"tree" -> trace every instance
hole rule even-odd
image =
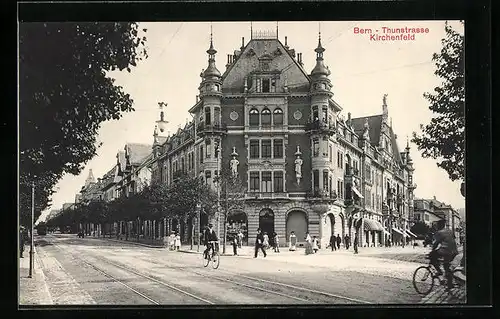
[[[238,175],[233,174],[231,170],[225,168],[221,170],[220,177],[217,177],[216,181],[220,183],[220,204],[223,221],[223,255],[226,250],[227,224],[228,218],[230,214],[238,210],[242,210],[244,208],[246,188]]]
[[[64,173],[79,174],[83,168],[83,164],[95,156],[98,144],[95,138],[102,122],[113,119],[118,119],[126,112],[132,111],[132,99],[109,77],[107,72],[117,70],[130,70],[131,66],[136,66],[138,61],[148,56],[144,47],[146,38],[142,36],[136,23],[82,23],[57,22],[53,23],[19,23],[19,123],[20,127],[19,146],[20,151],[19,166],[21,179],[28,185],[43,178],[44,182],[37,188],[40,196],[37,200],[37,206],[41,211],[48,206],[51,190]],[[27,189],[21,188],[21,193],[29,194]]]
[[[433,93],[424,93],[424,98],[430,102],[429,109],[437,115],[425,126],[421,125],[422,135],[413,134],[412,142],[416,144],[423,157],[429,157],[440,160],[437,165],[445,170],[452,181],[459,180],[464,180],[465,134],[465,118],[464,55],[464,36],[456,31],[446,23],[445,28],[446,36],[442,41],[443,46],[441,52],[433,54],[432,60],[436,62],[437,69],[434,74],[442,79],[441,86],[435,88]]]

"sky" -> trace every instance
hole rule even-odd
[[[275,30],[278,23],[280,40],[283,44],[287,35],[288,45],[302,55],[305,70],[310,72],[315,65],[315,49],[318,42],[318,31],[321,31],[322,44],[325,49],[324,60],[331,72],[330,78],[333,84],[334,99],[343,107],[342,113],[346,118],[348,111],[355,117],[382,114],[382,95],[387,94],[388,110],[401,152],[414,131],[419,132],[419,124],[427,124],[433,116],[423,95],[440,85],[440,79],[434,75],[435,65],[431,60],[432,54],[441,50],[441,40],[445,35],[444,26],[446,21],[424,21],[278,22],[252,22],[253,31]],[[152,144],[155,122],[159,116],[158,101],[166,102],[165,117],[169,121],[168,128],[172,133],[192,118],[188,111],[195,103],[200,81],[200,71],[208,66],[206,50],[209,46],[211,25],[215,49],[218,51],[215,64],[223,74],[228,55],[240,48],[243,36],[246,44],[250,39],[251,22],[147,22],[139,25],[146,30],[148,57],[130,71],[108,73],[133,98],[135,111],[124,115],[121,119],[102,123],[97,140],[103,143],[94,159],[88,162],[80,175],[65,175],[56,186],[51,208],[41,214],[41,221],[51,209],[60,209],[63,203],[74,202],[75,195],[84,183],[91,168],[95,178],[101,177],[116,164],[116,155],[128,142]],[[446,172],[436,165],[436,160],[422,158],[415,145],[410,144],[415,169],[414,181],[417,185],[415,192],[416,198],[435,198],[456,208],[465,207],[465,201],[460,192],[460,182],[451,182]],[[356,28],[372,30],[372,34],[383,35],[383,27],[399,28],[404,27],[428,28],[428,33],[416,34],[415,39],[408,41],[372,41],[369,34],[355,33]],[[450,21],[450,25],[463,34],[463,26],[457,21]]]

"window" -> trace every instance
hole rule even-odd
[[[315,157],[319,156],[319,141],[318,139],[314,139],[313,142],[313,156]]]
[[[267,125],[267,126],[271,125],[271,111],[268,109],[266,108],[262,111],[261,116],[261,121],[262,125]]]
[[[333,181],[332,180],[332,176],[329,176],[329,188],[328,188],[331,193],[333,189],[332,187],[333,185],[332,186]]]
[[[256,91],[258,92],[262,92],[262,83],[261,79],[256,79]]]
[[[252,126],[259,126],[259,113],[257,109],[251,109],[249,113],[249,125]]]
[[[250,172],[250,191],[259,191],[259,183],[260,179],[259,176],[259,172]]]
[[[283,112],[280,108],[276,108],[273,113],[273,124],[276,125],[282,125],[283,123]]]
[[[313,111],[312,118],[313,122],[317,121],[319,118],[318,112],[318,108],[317,106],[313,106]]]
[[[275,79],[271,79],[270,93],[271,92],[276,92],[277,90],[277,80]]]
[[[185,172],[185,161],[183,156],[181,159],[181,171],[184,172]]]
[[[328,116],[328,112],[326,107],[323,107],[322,110],[322,121],[325,123],[327,123]]]
[[[271,140],[262,140],[262,158],[271,158]]]
[[[319,170],[314,170],[313,173],[313,187],[315,193],[319,188]]]
[[[250,143],[250,158],[259,158],[259,140],[251,140]]]
[[[211,178],[211,171],[207,170],[206,172],[205,170],[205,177],[207,180]]]
[[[279,193],[283,192],[283,172],[281,171],[276,171],[273,173],[274,177],[274,192]]]
[[[279,139],[275,139],[273,142],[273,157],[276,158],[283,158],[283,140]]]
[[[328,192],[329,175],[328,171],[323,171],[323,189]]]
[[[206,147],[206,158],[210,158],[211,156],[211,143],[210,139],[208,139],[205,141]]]
[[[206,125],[210,125],[211,123],[211,112],[210,107],[206,107],[205,110],[205,123]]]
[[[266,171],[262,172],[262,183],[261,192],[272,192],[272,185],[271,172],[269,171]]]
[[[333,153],[332,146],[332,145],[329,145],[329,161],[332,162],[333,162],[333,158],[332,151]]]
[[[270,79],[262,79],[262,92],[266,93],[270,92]]]
[[[200,164],[203,164],[204,161],[203,146],[200,146],[199,150],[199,154]]]
[[[216,107],[215,109],[214,107],[214,121],[213,121],[216,126],[220,125],[220,108]]]

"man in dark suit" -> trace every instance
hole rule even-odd
[[[254,258],[257,258],[259,248],[261,249],[265,257],[267,256],[266,252],[264,248],[264,237],[262,233],[260,228],[258,228],[257,231],[257,233],[255,245],[255,251]]]
[[[23,227],[21,226],[19,233],[19,240],[20,258],[23,258],[23,255],[25,243],[25,236]]]

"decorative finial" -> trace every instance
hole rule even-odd
[[[387,98],[388,94],[384,94],[383,97],[383,105],[385,105],[386,107],[387,103]]]
[[[253,39],[253,24],[251,20],[250,24],[251,34],[251,39]]]
[[[279,36],[279,23],[277,20],[276,25],[276,37],[278,40]]]

